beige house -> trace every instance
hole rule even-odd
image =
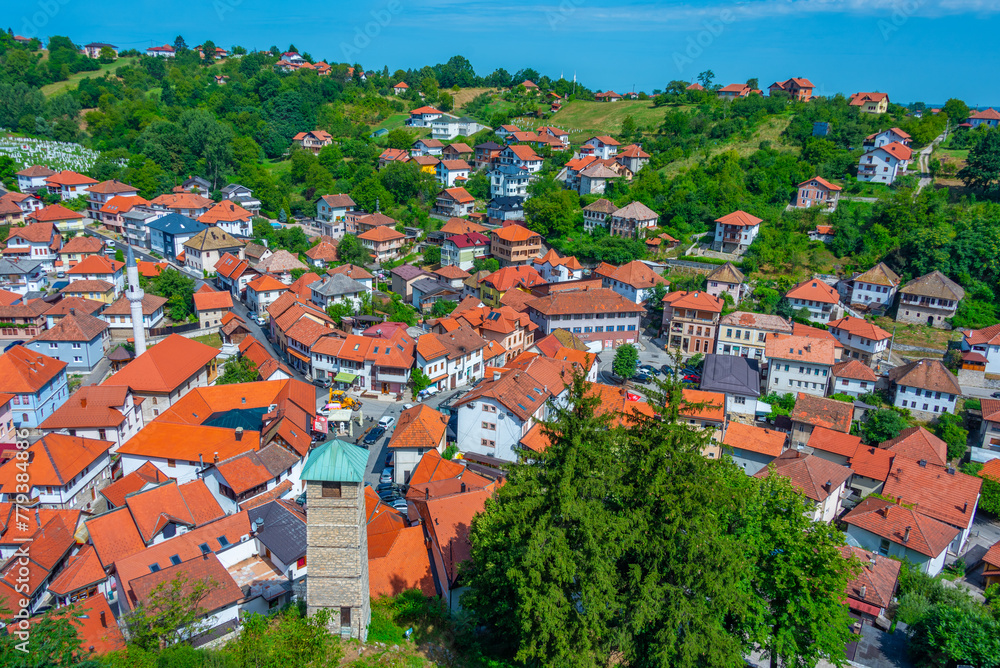
[[[947,319],[955,315],[959,301],[964,297],[964,289],[939,271],[935,271],[915,279],[905,284],[899,291],[899,302],[897,310],[896,321],[912,324],[922,324],[938,328],[950,329]]]
[[[708,275],[706,292],[722,300],[723,293],[727,293],[732,297],[734,304],[738,305],[741,301],[743,296],[743,285],[745,278],[742,272],[730,262],[726,262]]]
[[[221,229],[216,227],[210,227],[203,230],[188,240],[184,242],[185,266],[208,275],[214,275],[216,265],[224,254],[229,253],[238,258],[243,259],[244,242]]]
[[[377,226],[361,234],[357,237],[377,262],[386,262],[396,258],[405,239],[405,235],[388,226]]]
[[[767,360],[765,353],[766,343],[769,336],[775,334],[791,335],[793,331],[791,323],[779,316],[737,311],[721,317],[715,349],[716,354],[738,355],[763,362]]]
[[[499,262],[501,267],[531,264],[535,258],[540,256],[542,247],[542,236],[521,225],[514,224],[490,232],[491,246],[491,253]]]

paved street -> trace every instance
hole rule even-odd
[[[1000,392],[1000,390],[993,388],[985,388],[965,385],[961,387],[963,396],[979,398],[991,398],[992,393]]]

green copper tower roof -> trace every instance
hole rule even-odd
[[[367,465],[369,452],[361,447],[350,444],[338,439],[327,442],[310,452],[301,474],[301,479],[305,481],[344,482],[353,482],[362,483]]]

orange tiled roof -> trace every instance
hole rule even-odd
[[[895,455],[890,451],[881,448],[860,444],[852,457],[848,460],[848,464],[856,474],[876,480],[884,481],[888,475]]]
[[[901,455],[913,461],[919,461],[923,460],[929,463],[943,466],[947,465],[947,443],[922,427],[911,427],[901,431],[897,437],[880,443],[879,448],[886,449],[897,455]]]
[[[157,467],[150,462],[146,462],[140,468],[112,483],[101,490],[101,494],[107,499],[110,506],[115,507],[124,506],[126,496],[140,490],[148,484],[156,485],[167,480],[167,476],[160,471]]]
[[[898,454],[894,459],[883,490],[883,495],[900,499],[903,504],[913,504],[920,513],[957,527],[969,527],[974,514],[982,481],[979,477],[972,476],[947,468],[928,463],[922,466],[919,462]]]
[[[735,422],[730,422],[723,441],[725,445],[739,449],[775,457],[781,454],[786,438],[784,433]]]
[[[830,429],[844,433],[849,432],[853,414],[853,404],[799,392],[796,398],[796,403],[789,416],[792,421]]]
[[[8,392],[23,394],[34,394],[64,371],[67,363],[30,350],[22,346],[15,346],[0,356],[0,388]]]
[[[855,526],[881,537],[930,557],[935,558],[945,551],[958,533],[956,528],[927,516],[914,509],[894,504],[879,498],[869,497],[863,501],[842,518],[846,524]]]
[[[765,345],[765,354],[770,359],[791,360],[833,366],[835,359],[835,343],[833,339],[815,338],[803,336],[775,334],[768,335]]]
[[[75,266],[68,271],[69,274],[81,274],[112,275],[117,273],[125,267],[124,263],[113,260],[101,255],[94,254],[87,257],[82,260]]]
[[[774,473],[788,478],[794,487],[802,492],[808,498],[818,503],[824,502],[832,493],[836,493],[842,484],[846,482],[852,474],[851,469],[815,455],[807,455],[795,449],[785,451],[774,460]],[[757,471],[754,477],[764,478],[771,474],[771,467]]]
[[[833,287],[818,279],[807,279],[788,291],[785,296],[790,299],[794,298],[830,304],[835,304],[839,303],[839,294]]]
[[[865,320],[849,316],[846,317],[832,321],[828,325],[831,330],[837,329],[861,338],[879,341],[890,338],[891,334],[879,327]]]
[[[244,221],[251,218],[252,214],[237,203],[230,200],[223,200],[210,207],[208,211],[198,218],[199,222],[210,225],[215,225],[221,222],[229,222]]]
[[[682,393],[683,401],[680,411],[681,416],[725,423],[725,395],[721,393],[689,389],[684,389]]]
[[[493,230],[491,233],[495,238],[510,242],[525,242],[536,238],[540,240],[542,236],[519,224],[513,224],[506,227]]]
[[[219,291],[215,292],[201,292],[194,294],[193,298],[196,311],[208,311],[233,308],[233,303],[231,295],[228,291]]]
[[[419,404],[411,408],[404,410],[401,414],[393,435],[389,442],[388,447],[393,448],[429,448],[436,449],[441,443],[444,437],[448,420],[447,416],[423,404]]]
[[[79,185],[98,184],[97,180],[70,170],[63,170],[46,178],[46,183],[59,186],[66,185]]]
[[[91,541],[104,567],[109,568],[117,561],[142,551],[146,546],[127,507],[120,507],[103,514],[95,516],[85,521],[86,528]]]
[[[206,366],[218,354],[218,350],[212,347],[176,334],[171,334],[121,369],[104,382],[105,385],[127,385],[137,392],[150,392],[167,393],[172,392]]]
[[[668,304],[673,308],[681,308],[720,313],[723,310],[724,302],[720,299],[706,292],[699,292],[678,291],[667,294],[663,299],[663,303]]]

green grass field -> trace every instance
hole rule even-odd
[[[585,141],[592,136],[606,134],[615,135],[620,134],[623,122],[630,115],[639,127],[654,130],[661,124],[668,107],[653,108],[652,100],[621,101],[608,103],[576,100],[567,103],[549,119],[543,122],[534,121],[536,125],[552,125],[569,131],[571,142]]]
[[[136,59],[132,58],[121,58],[111,63],[102,64],[99,70],[94,71],[80,72],[72,75],[66,80],[46,85],[41,88],[42,93],[47,97],[76,86],[81,81],[86,78],[98,78],[103,77],[106,72],[115,71],[120,67],[124,65],[130,65],[134,63]]]
[[[757,151],[761,143],[765,141],[770,142],[773,148],[797,153],[800,149],[784,141],[781,135],[790,123],[791,119],[787,117],[772,118],[756,129],[750,139],[718,143],[705,151],[701,151],[685,159],[675,161],[661,168],[660,172],[667,176],[672,176],[680,171],[691,167],[705,159],[726,151],[736,151],[741,157],[745,157]]]

